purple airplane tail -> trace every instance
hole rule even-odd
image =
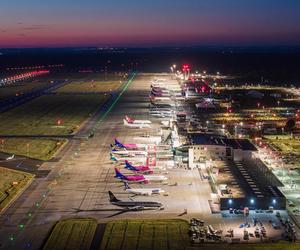
[[[126,179],[126,176],[123,175],[119,170],[120,169],[115,168],[115,177],[121,179]]]
[[[115,145],[122,148],[126,148],[122,143],[117,140],[117,138],[115,138]]]
[[[137,169],[126,160],[125,161],[125,168],[130,170],[137,171]]]

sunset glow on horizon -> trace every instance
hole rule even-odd
[[[255,44],[286,45],[300,44],[300,17],[299,13],[300,2],[291,0],[286,1],[276,0],[242,0],[238,1],[232,0],[217,1],[217,0],[203,1],[191,0],[187,2],[178,0],[152,1],[145,1],[129,0],[120,2],[115,0],[105,2],[93,0],[82,1],[54,0],[50,2],[43,2],[35,0],[28,0],[22,4],[15,0],[9,1],[5,0],[0,9],[0,47],[4,48],[13,47],[47,47],[76,46],[150,46],[165,45],[169,46],[192,45],[251,45]]]

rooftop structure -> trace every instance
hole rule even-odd
[[[248,207],[251,209],[267,209],[272,206],[276,209],[285,209],[286,203],[285,197],[283,195],[276,185],[269,179],[266,173],[260,172],[257,165],[247,162],[236,162],[230,161],[219,165],[213,172],[217,174],[212,174],[218,187],[218,191],[220,198],[220,208],[223,209]]]

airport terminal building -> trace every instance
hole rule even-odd
[[[211,134],[199,133],[191,133],[188,135],[189,139],[189,167],[192,168],[199,163],[204,162],[208,160],[227,160],[240,161],[244,159],[248,159],[252,157],[252,152],[256,151],[255,147],[249,140],[245,139],[230,139],[223,136]]]
[[[192,169],[196,167],[200,168],[204,167],[215,193],[217,194],[220,210],[237,209],[242,209],[246,207],[250,209],[267,209],[271,208],[278,209],[286,209],[286,199],[278,188],[283,185],[266,166],[263,162],[255,158],[253,152],[257,151],[256,147],[247,139],[233,139],[218,135],[199,133],[192,133],[188,135],[190,144],[188,150],[189,167]]]

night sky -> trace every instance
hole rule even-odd
[[[161,46],[218,45],[300,45],[300,1],[296,0],[167,0],[55,0],[48,1],[35,0],[2,0],[0,8],[0,47],[45,47],[68,46]]]

